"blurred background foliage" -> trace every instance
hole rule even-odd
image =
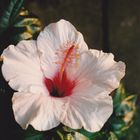
[[[111,0],[40,0],[29,0],[31,1],[23,0],[0,0],[0,53],[10,44],[14,44],[23,39],[35,39],[38,34],[43,27],[62,18],[68,20],[75,25],[78,30],[83,33],[85,40],[90,48],[102,49],[106,52],[110,52],[114,53],[116,60],[121,60],[125,62],[127,66],[126,75],[122,83],[125,83],[125,87],[121,84],[119,88],[114,92],[117,94],[112,94],[114,101],[114,112],[109,120],[101,131],[100,133],[89,133],[83,129],[77,130],[73,130],[62,125],[48,132],[40,132],[36,131],[30,126],[27,131],[23,131],[14,120],[11,104],[12,90],[3,79],[2,75],[0,75],[0,96],[0,137],[5,136],[3,140],[7,140],[11,139],[18,140],[22,139],[27,140],[53,140],[53,135],[58,140],[70,140],[79,139],[76,137],[81,137],[81,139],[87,137],[91,140],[121,140],[125,139],[130,140],[136,139],[139,140],[140,124],[139,118],[140,116],[140,96],[139,92],[140,88],[139,86],[140,76],[139,72],[140,70],[140,54],[139,56],[140,48],[139,46],[140,42],[140,8],[139,10],[140,1],[138,0],[118,0],[117,1]],[[136,94],[138,98],[137,103],[137,107],[135,107],[136,99]],[[25,3],[23,8],[23,2]],[[129,90],[129,93],[125,92]],[[83,133],[82,137],[80,133]]]

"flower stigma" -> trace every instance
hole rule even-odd
[[[65,50],[60,50],[60,52],[56,52],[56,55],[59,57],[61,54],[62,60],[60,62],[58,61],[55,63],[60,65],[60,69],[58,71],[52,79],[47,78],[46,77],[44,81],[46,86],[49,91],[50,95],[54,97],[61,97],[70,96],[72,93],[72,91],[76,84],[76,82],[75,80],[71,80],[68,76],[66,71],[66,67],[67,69],[68,65],[71,66],[73,66],[73,64],[76,66],[78,66],[78,61],[76,61],[80,58],[80,54],[76,51],[78,50],[78,46],[73,45],[69,44],[68,44]]]

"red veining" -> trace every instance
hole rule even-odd
[[[72,94],[72,91],[75,86],[75,81],[73,81],[69,79],[65,70],[66,67],[70,56],[71,56],[72,53],[74,48],[74,45],[72,46],[67,50],[62,63],[60,69],[53,78],[54,79],[51,79],[45,78],[44,82],[47,88],[48,89],[51,96],[59,97],[63,97],[68,96]]]
[[[72,80],[68,79],[66,72],[64,70],[63,77],[64,78],[60,79],[60,76],[58,72],[52,80],[47,78],[46,77],[44,81],[47,88],[48,89],[51,96],[59,97],[63,97],[68,96],[72,94],[72,91],[75,86],[75,81],[70,81]]]

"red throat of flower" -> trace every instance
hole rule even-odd
[[[75,81],[70,80],[67,75],[66,70],[65,70],[71,55],[72,55],[74,49],[74,45],[72,46],[68,49],[65,51],[65,55],[60,67],[60,69],[53,78],[53,79],[44,78],[46,79],[44,81],[46,86],[49,91],[50,95],[56,97],[61,97],[70,96],[72,93],[72,91],[75,86]]]

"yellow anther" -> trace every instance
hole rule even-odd
[[[60,61],[56,61],[53,63],[57,64],[61,64],[61,62]]]
[[[76,47],[75,45],[75,49],[79,49],[79,48],[78,44]]]
[[[79,59],[80,58],[80,54],[76,54],[76,58]]]

